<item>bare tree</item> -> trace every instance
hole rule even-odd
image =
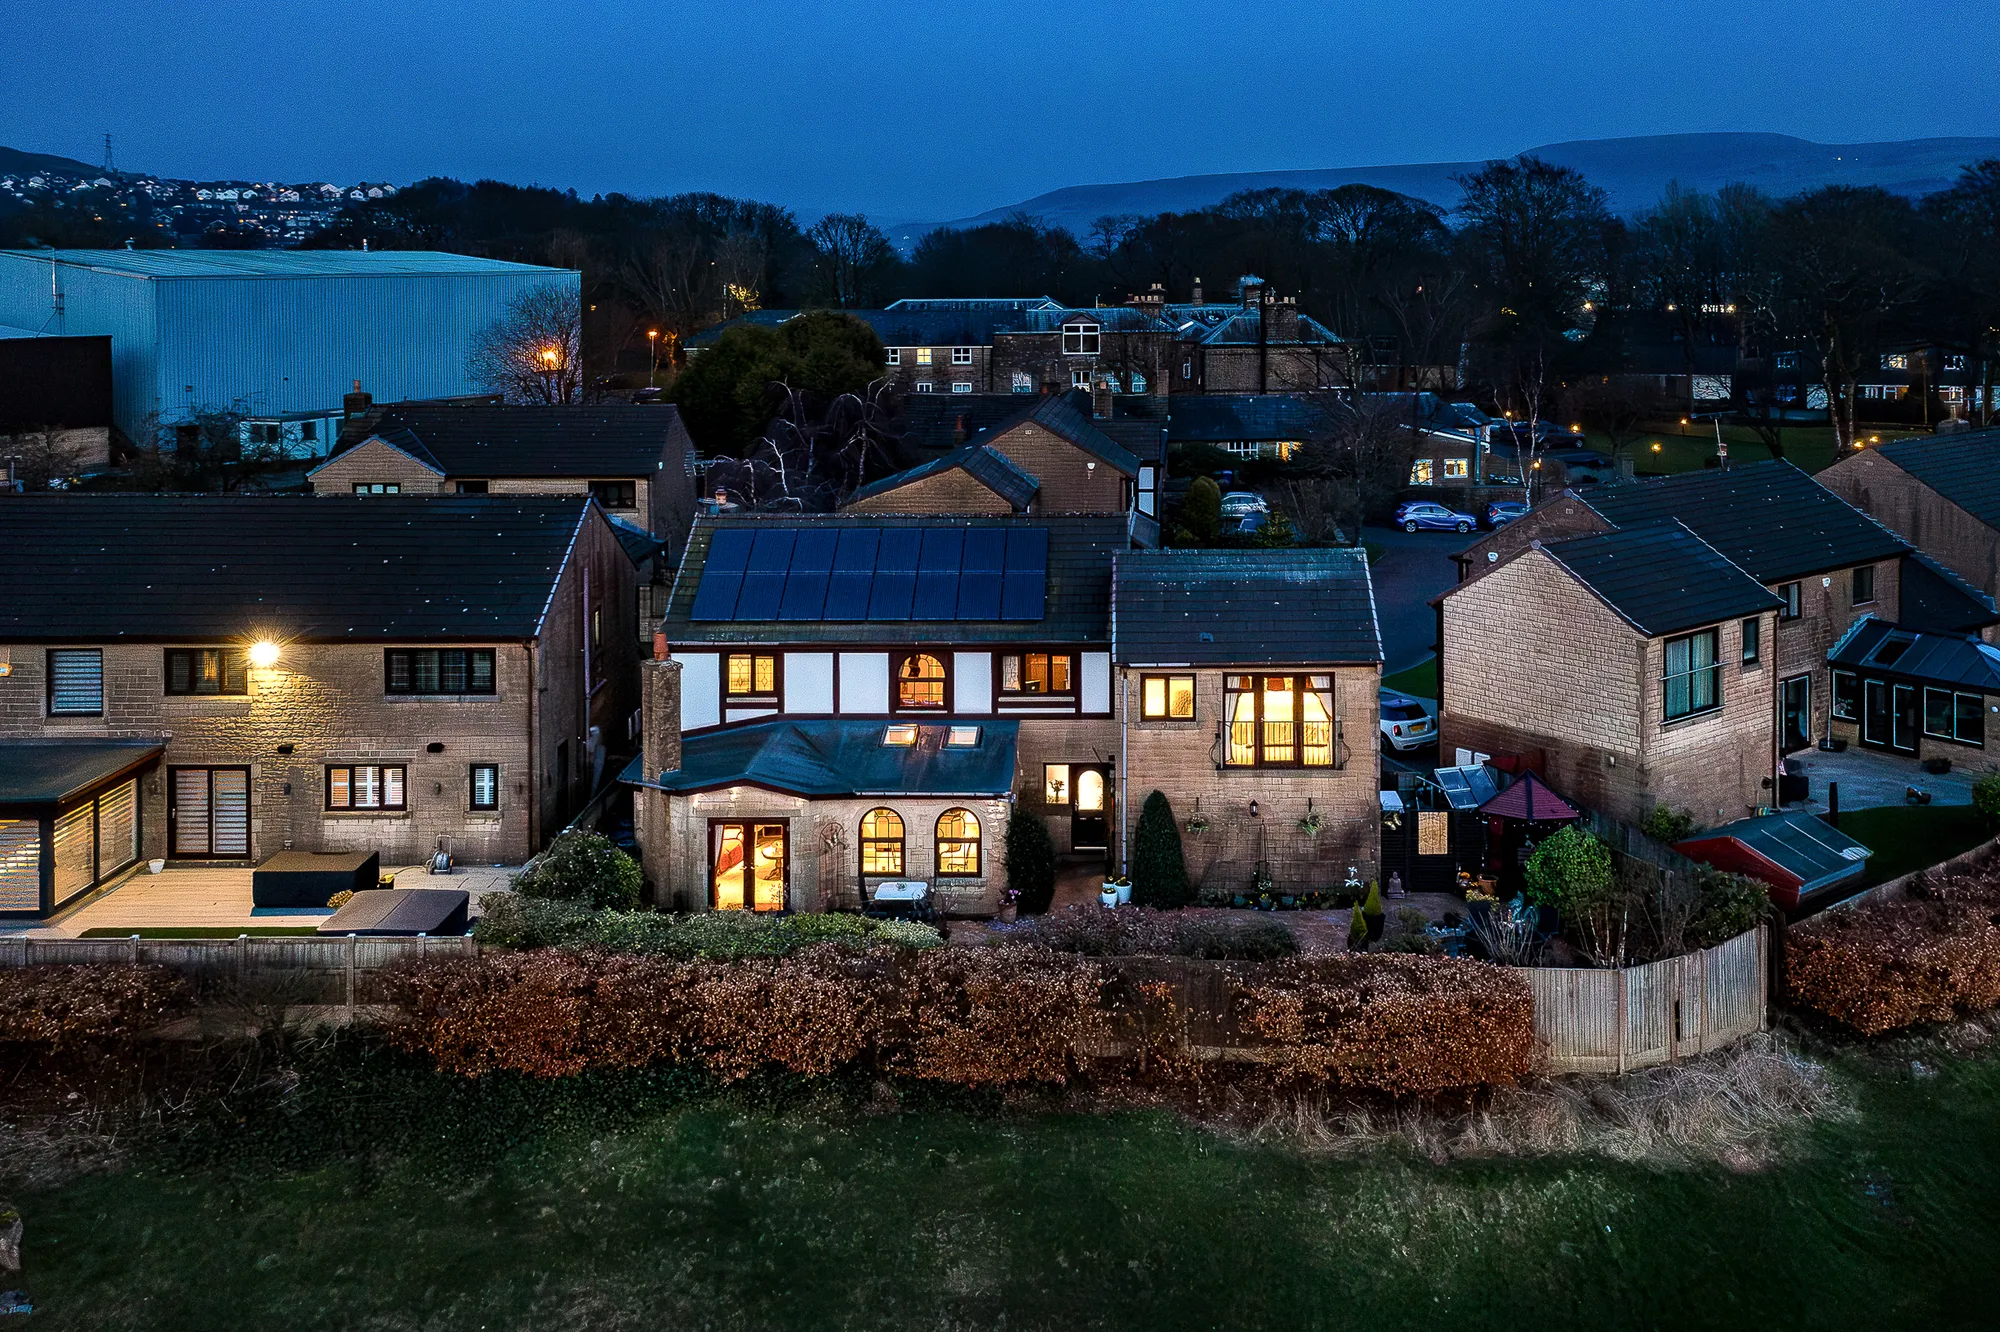
[[[1302,534],[1309,525],[1326,534],[1329,520],[1344,542],[1358,544],[1363,521],[1386,508],[1407,481],[1414,441],[1394,403],[1363,397],[1352,403],[1336,390],[1299,395],[1308,407],[1308,436],[1294,459],[1298,494],[1286,495],[1288,515]]]
[[[507,402],[543,405],[571,404],[579,399],[582,381],[581,333],[582,329],[580,302],[561,286],[552,284],[531,289],[512,300],[504,315],[475,338],[469,365],[471,378],[484,389],[504,395]]]
[[[64,489],[80,474],[87,463],[90,451],[71,432],[52,426],[41,426],[0,440],[0,459],[8,462],[12,482],[25,492]]]
[[[834,213],[824,216],[805,233],[819,253],[817,271],[824,296],[834,305],[841,308],[867,307],[879,300],[883,284],[897,265],[896,255],[886,236],[863,215]]]
[[[824,512],[835,508],[862,483],[872,461],[893,470],[897,435],[897,402],[891,378],[873,380],[864,391],[838,394],[822,408],[811,393],[784,381],[771,386],[780,404],[761,437],[739,458],[718,458],[707,470],[706,489],[732,498],[750,509]]]

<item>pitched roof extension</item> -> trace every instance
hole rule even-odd
[[[0,806],[23,804],[54,804],[150,762],[164,753],[164,739],[135,739],[103,740],[0,740]]]
[[[1653,638],[1781,607],[1783,603],[1765,587],[1677,521],[1670,518],[1543,545],[1542,550],[1644,634]]]
[[[955,470],[962,470],[1018,510],[1025,509],[1039,489],[1039,480],[1021,469],[1003,454],[987,445],[975,442],[962,446],[943,456],[860,487],[850,497],[850,502],[867,499]]]
[[[236,642],[267,633],[283,641],[469,641],[534,638],[573,543],[593,510],[585,497],[444,496],[184,497],[78,494],[10,497],[0,512],[0,641],[104,642],[109,641]]]
[[[1047,429],[1130,477],[1137,477],[1140,459],[1096,426],[1069,394],[1046,396],[1039,398],[1016,418],[996,424],[988,434],[988,441],[1021,423],[1030,421]]]
[[[2000,429],[1904,439],[1880,446],[1876,451],[1946,499],[1959,506],[1990,527],[2000,528]]]
[[[1829,666],[2000,695],[2000,648],[1960,635],[1915,632],[1866,616],[1850,628],[1827,655]]]
[[[1365,553],[1357,549],[1276,549],[1255,551],[1167,550],[1121,553],[1116,560],[1113,595],[1113,653],[1121,665],[1300,665],[1379,662],[1382,658],[1380,632]]]
[[[626,783],[684,794],[746,784],[800,797],[907,796],[986,798],[1007,796],[1013,781],[1019,721],[984,718],[935,719],[916,724],[916,744],[886,745],[885,732],[891,723],[883,720],[768,721],[691,735],[683,742],[681,767],[664,773],[647,774],[637,758],[620,774]],[[972,728],[978,737],[974,744],[956,748],[945,743],[952,727]]]
[[[652,475],[680,459],[689,444],[677,408],[662,405],[578,406],[440,406],[398,405],[385,409],[371,434],[450,477],[570,477],[633,478]]]

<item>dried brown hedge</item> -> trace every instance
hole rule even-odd
[[[1291,1079],[1406,1094],[1512,1083],[1531,1070],[1535,1052],[1532,995],[1525,978],[1504,968],[1481,963],[1407,955],[1342,955],[1293,959],[1274,965],[1246,994],[1249,1029],[1267,1043],[1274,1071]]]
[[[139,1037],[175,1015],[186,1004],[186,988],[180,976],[162,967],[142,965],[43,965],[0,970],[0,1041],[58,1048],[79,1044],[121,1041]]]
[[[1917,881],[1906,901],[1825,913],[1788,933],[1784,956],[1786,997],[1791,1004],[1825,1014],[1868,1036],[1924,1022],[1942,1021],[2000,1006],[2000,878],[1990,869]]]

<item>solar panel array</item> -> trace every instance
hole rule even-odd
[[[713,535],[690,617],[696,621],[1039,621],[1045,616],[1048,544],[1046,527],[760,527],[720,528]]]

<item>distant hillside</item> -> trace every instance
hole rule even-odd
[[[1947,138],[1847,145],[1821,144],[1785,135],[1752,133],[1712,133],[1572,141],[1525,150],[1552,162],[1574,167],[1610,193],[1614,209],[1628,214],[1656,202],[1670,180],[1706,190],[1740,180],[1779,196],[1831,184],[1876,185],[1911,196],[1948,186],[1966,162],[2000,155],[2000,138]],[[1276,187],[1319,189],[1357,182],[1390,188],[1451,208],[1460,196],[1452,176],[1481,168],[1480,161],[1221,174],[1067,187],[968,217],[937,224],[913,223],[893,228],[897,242],[908,244],[936,225],[963,227],[998,221],[1022,211],[1082,234],[1096,218],[1109,214],[1148,214],[1204,208],[1240,190]]]
[[[73,178],[84,176],[93,178],[103,173],[100,167],[66,157],[22,151],[0,146],[0,175],[25,175],[39,173],[51,173]]]

